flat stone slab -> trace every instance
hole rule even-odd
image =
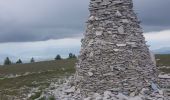
[[[162,75],[157,76],[162,79],[170,79],[170,74],[166,74]]]

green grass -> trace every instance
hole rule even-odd
[[[7,95],[15,96],[19,96],[25,92],[26,94],[32,88],[38,88],[41,90],[48,87],[52,81],[56,81],[58,79],[62,77],[69,76],[75,72],[75,68],[74,68],[76,60],[77,59],[67,59],[65,60],[49,61],[33,63],[29,64],[15,65],[11,65],[0,67],[0,72],[2,72],[0,82],[0,94]],[[2,79],[2,77],[10,74],[14,74],[23,75],[24,73],[28,73],[29,72],[30,74],[13,78],[8,78]],[[20,89],[24,87],[25,88],[21,93]],[[32,97],[33,98],[37,97],[37,92],[36,95]],[[30,99],[32,100],[34,99]]]
[[[45,99],[47,98],[43,97],[38,100],[47,100]]]
[[[33,73],[41,72],[49,70],[59,70],[57,69],[62,68],[73,67],[75,65],[76,59],[67,59],[65,60],[49,61],[40,62],[25,64],[18,64],[10,65],[6,65],[2,67],[0,67],[0,73],[1,71],[0,76],[2,76],[12,74],[16,75],[17,74],[22,75],[20,74],[24,74],[28,72]]]
[[[156,55],[157,65],[162,72],[166,73],[170,73],[170,54],[158,54]],[[161,66],[167,66],[168,67],[169,65],[169,68],[164,68]]]
[[[170,66],[170,54],[157,54],[156,57],[157,61],[157,65],[160,66]]]
[[[50,96],[49,99],[50,100],[55,100],[55,97],[54,96]]]
[[[170,68],[161,68],[158,70],[160,70],[165,73],[170,74]]]

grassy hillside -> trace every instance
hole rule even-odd
[[[157,65],[160,69],[162,71],[166,73],[170,73],[170,54],[158,54],[156,55]]]
[[[160,66],[170,66],[170,54],[157,54],[156,57],[157,61],[157,65]]]
[[[0,76],[2,76],[11,74],[15,75],[16,74],[22,75],[20,74],[30,73],[28,72],[32,73],[43,72],[49,70],[47,71],[53,70],[57,70],[61,68],[67,68],[69,66],[73,67],[75,63],[76,60],[74,59],[68,59],[64,60],[50,61],[38,62],[34,63],[22,64],[6,65],[2,67],[0,67],[0,73],[1,71]]]
[[[25,96],[33,90],[31,89],[36,89],[39,91],[34,94],[34,95],[30,97],[30,100],[33,100],[41,95],[42,91],[49,86],[51,82],[55,81],[63,77],[69,76],[75,72],[75,68],[74,68],[76,60],[77,59],[65,59],[67,60],[49,61],[39,62],[35,63],[25,64],[18,64],[14,65],[2,66],[0,68],[0,100],[7,100],[9,99],[5,99],[9,96],[16,96],[20,98],[24,97]],[[161,71],[163,71],[167,73],[170,73],[170,64],[170,55],[156,55],[157,63],[157,64]],[[166,68],[161,66],[167,66]]]
[[[12,96],[16,96],[18,97],[28,93],[34,88],[36,88],[40,91],[48,87],[52,81],[55,81],[60,78],[63,77],[69,76],[75,72],[74,66],[75,66],[76,59],[68,59],[66,60],[50,61],[40,62],[28,64],[15,65],[11,65],[0,67],[0,100],[3,98],[2,100],[5,100],[8,95]],[[14,77],[11,77],[12,76]]]

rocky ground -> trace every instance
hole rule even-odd
[[[0,67],[0,100],[33,100],[40,97],[43,93],[44,90],[49,87],[51,83],[56,82],[64,77],[65,77],[69,76],[75,72],[74,66],[75,66],[76,59],[64,59],[66,60],[52,61],[47,61],[34,63],[26,64],[20,64],[5,66]]]
[[[0,79],[0,100],[74,100],[74,98],[69,98],[76,95],[79,97],[79,90],[76,91],[76,94],[73,94],[73,90],[74,92],[75,90],[74,86],[68,85],[68,78],[66,77],[66,73],[59,73],[60,69],[63,70],[63,66],[65,69],[70,68],[72,68],[64,71],[68,72],[70,71],[70,72],[74,73],[74,68],[76,60],[65,60],[60,62],[56,61],[55,64],[52,60],[52,62],[43,62],[40,64],[31,64],[30,66],[26,65],[20,65],[19,68],[17,64],[14,68],[9,67],[5,69],[0,68],[0,72],[2,70],[5,75],[1,78],[7,77],[4,79]],[[159,97],[161,97],[162,93],[161,91],[151,93],[150,91],[153,91],[152,87],[151,89],[143,89],[140,94],[141,95],[133,97],[128,97],[120,93],[119,94],[115,94],[110,91],[106,90],[103,94],[94,93],[93,92],[90,100],[112,100],[111,98],[115,98],[113,100],[119,100],[123,99],[121,97],[126,98],[123,100],[142,100],[143,96],[142,94],[146,92],[146,93],[150,92],[148,93],[152,96],[158,94],[158,100],[163,100]],[[167,73],[169,73],[169,62],[170,56],[165,58],[164,57],[164,55],[161,55],[159,62],[157,61],[160,67],[159,68],[161,70],[161,74],[159,76],[161,80],[161,82],[160,87],[166,91],[170,93],[170,80],[167,80],[169,77]],[[33,69],[37,71],[33,71],[38,73],[29,73],[32,72],[32,68],[30,69],[31,66],[36,68]],[[40,74],[42,65],[43,65],[44,71],[43,70]],[[21,72],[24,72],[23,76],[19,76]],[[23,71],[21,67],[24,67],[24,70],[27,69],[27,71]],[[54,68],[53,72],[51,71],[47,71],[50,69],[53,69]],[[51,66],[46,68],[48,68],[48,70],[46,69],[45,68],[45,66]],[[90,98],[85,98],[83,99],[87,100]],[[55,70],[56,66],[58,70]],[[63,80],[63,77],[60,76],[65,76]],[[150,100],[155,100],[153,99],[147,99]],[[167,66],[165,67],[161,67],[162,66]],[[66,97],[65,99],[62,97]],[[157,59],[159,58],[158,56]],[[80,100],[82,99],[77,99]]]
[[[48,98],[50,96],[54,96],[56,100],[170,100],[169,98],[164,96],[165,94],[162,89],[160,89],[158,85],[153,83],[151,83],[151,88],[147,89],[148,88],[143,88],[139,95],[131,94],[131,96],[127,96],[122,94],[122,93],[115,94],[114,92],[110,90],[106,90],[103,94],[95,93],[91,93],[91,96],[85,98],[81,97],[80,92],[80,90],[75,88],[75,86],[71,86],[68,80],[72,80],[72,78],[71,78],[64,81],[65,83],[59,85],[58,83],[54,83],[50,85],[50,88],[53,88],[54,90],[47,89],[46,94],[42,94],[44,95],[41,97]],[[159,77],[165,78],[165,77],[170,79],[170,77],[167,77],[167,75],[163,76],[163,75]]]

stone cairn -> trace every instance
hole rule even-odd
[[[90,0],[90,4],[89,8],[90,14],[89,18],[87,22],[87,29],[82,40],[82,46],[76,67],[76,72],[72,81],[62,85],[58,89],[54,91],[55,97],[59,100],[165,100],[162,92],[157,84],[158,80],[158,72],[156,66],[152,60],[150,54],[149,50],[144,37],[142,29],[139,24],[140,22],[137,17],[133,10],[133,5],[132,0]]]
[[[150,53],[148,47],[144,38],[142,29],[139,24],[140,22],[137,17],[133,10],[133,5],[132,0],[90,0],[90,7],[89,5],[90,16],[87,22],[87,27],[86,31],[82,40],[82,46],[76,69],[75,81],[76,87],[80,89],[81,94],[86,97],[90,95],[90,93],[102,93],[107,90],[117,93],[120,92],[126,95],[138,95],[140,91],[144,88],[149,88],[151,84],[157,82],[157,70],[155,65],[151,59]]]

